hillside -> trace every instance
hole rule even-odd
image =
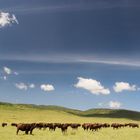
[[[8,110],[6,109],[11,110],[43,110],[47,111],[48,110],[60,112],[64,112],[74,115],[82,117],[90,117],[113,118],[121,118],[134,120],[139,121],[140,119],[140,112],[133,111],[120,109],[91,109],[84,111],[72,109],[67,108],[58,106],[42,105],[26,104],[16,104],[0,102],[0,111],[1,109]]]

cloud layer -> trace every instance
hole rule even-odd
[[[129,83],[125,82],[116,82],[114,86],[113,87],[114,91],[118,93],[124,91],[136,91],[137,90],[136,85],[130,85]]]
[[[110,90],[108,88],[104,88],[104,86],[102,86],[100,82],[96,80],[92,79],[88,79],[80,77],[78,77],[78,81],[79,80],[77,84],[75,84],[76,89],[77,88],[80,88],[88,90],[90,93],[98,95],[101,94],[106,95],[110,94]]]
[[[14,23],[18,24],[18,21],[15,15],[13,14],[8,13],[4,12],[0,12],[0,28],[10,25],[12,25]]]

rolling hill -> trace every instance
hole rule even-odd
[[[4,109],[5,110],[36,110],[43,110],[47,111],[48,110],[60,112],[65,112],[76,116],[85,117],[91,117],[108,118],[121,118],[133,120],[138,121],[140,120],[140,112],[128,110],[120,109],[100,109],[102,108],[96,109],[91,109],[83,111],[79,110],[71,109],[63,107],[58,106],[46,105],[42,105],[26,104],[14,104],[10,103],[0,102],[0,110]]]

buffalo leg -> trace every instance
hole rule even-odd
[[[28,134],[28,130],[27,131],[26,129],[25,134]]]
[[[19,130],[18,128],[16,134],[18,135]]]

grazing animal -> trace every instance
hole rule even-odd
[[[57,126],[53,123],[50,123],[47,125],[50,131],[55,131],[55,130]]]
[[[89,123],[86,123],[82,124],[82,127],[83,129],[88,131],[89,128],[91,124]]]
[[[135,123],[129,123],[129,127],[135,128],[139,128],[139,125]]]
[[[129,126],[129,123],[125,123],[124,125],[125,127]]]
[[[66,133],[68,128],[70,125],[71,124],[66,123],[65,124],[61,124],[60,128],[61,128],[62,133]]]
[[[78,129],[79,126],[80,128],[81,124],[75,123],[71,124],[70,123],[70,127],[73,129]]]
[[[27,124],[29,123],[23,124],[25,123],[19,123],[21,124],[17,124],[17,130],[16,134],[18,135],[19,130],[24,131],[25,131],[25,134],[28,134],[30,132],[31,135],[32,133],[32,132],[36,127],[37,124],[35,123]]]
[[[111,124],[106,123],[102,124],[103,129],[104,128],[107,128],[111,126],[109,125]]]
[[[125,124],[113,123],[112,122],[111,127],[113,127],[113,129],[117,129],[123,127],[125,127]]]
[[[45,128],[45,123],[37,123],[36,125],[36,129],[37,128],[41,130],[43,128]]]
[[[90,130],[94,131],[98,131],[100,128],[101,130],[102,124],[96,123],[95,124],[91,124],[90,126]]]
[[[2,123],[2,127],[3,127],[7,126],[7,123]]]
[[[11,123],[11,126],[16,126],[17,128],[17,123]]]

